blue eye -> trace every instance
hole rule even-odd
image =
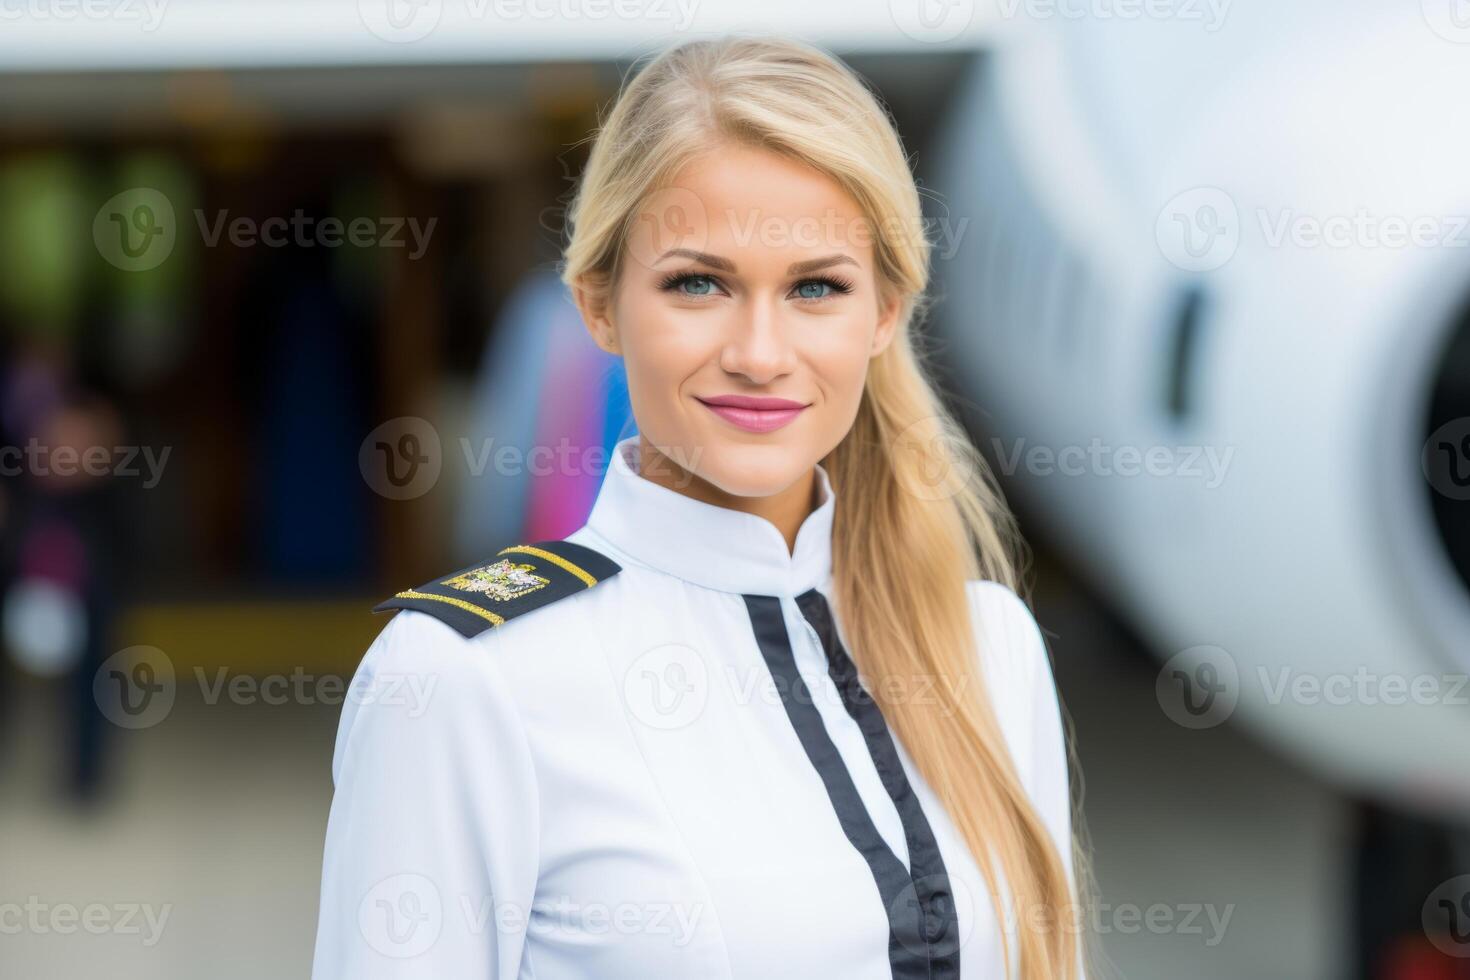
[[[828,294],[824,291],[830,288],[830,284],[819,281],[814,280],[801,283],[797,288],[801,299],[819,299],[824,297]]]
[[[690,298],[703,298],[713,296],[721,288],[714,276],[690,272],[675,272],[664,277],[657,285],[662,290]],[[853,284],[838,277],[820,276],[798,282],[794,291],[794,297],[805,302],[818,302],[839,295],[852,293]]]
[[[835,277],[822,276],[817,278],[802,281],[797,287],[798,298],[805,300],[823,300],[839,294],[849,294],[853,288],[851,283]]]
[[[673,273],[660,281],[658,286],[661,290],[673,292],[689,297],[706,297],[714,294],[715,281],[711,276],[694,273]],[[685,289],[686,285],[694,288]]]

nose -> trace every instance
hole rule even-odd
[[[728,335],[721,349],[720,365],[726,372],[745,376],[754,384],[764,384],[793,370],[795,355],[786,325],[768,301],[754,301],[746,305],[730,318]]]

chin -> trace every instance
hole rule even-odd
[[[818,458],[791,446],[774,443],[756,444],[728,438],[709,440],[696,465],[698,475],[727,493],[745,497],[771,496],[788,488],[811,470]]]

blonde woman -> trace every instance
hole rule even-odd
[[[943,409],[915,351],[914,320],[926,287],[928,251],[915,184],[891,121],[863,83],[831,56],[798,42],[738,37],[685,43],[651,60],[630,80],[599,132],[572,208],[563,274],[598,345],[624,358],[637,434],[618,443],[587,524],[563,540],[511,545],[480,563],[399,593],[378,607],[397,610],[363,660],[338,731],[314,971],[316,980],[646,978],[1043,979],[1079,977],[1067,756],[1046,646],[1016,587],[1011,522],[973,451]]]

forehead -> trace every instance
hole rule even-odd
[[[749,147],[731,147],[705,154],[683,167],[671,182],[691,213],[688,227],[705,242],[691,247],[723,256],[756,258],[759,253],[781,258],[798,252],[804,256],[846,253],[863,262],[870,256],[873,230],[857,201],[832,178],[805,164],[773,152]]]

